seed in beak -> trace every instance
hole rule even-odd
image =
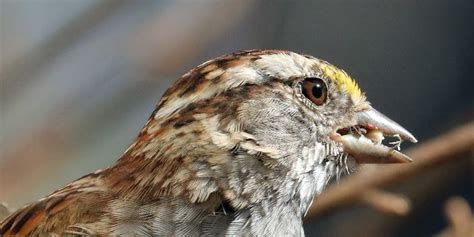
[[[371,130],[369,130],[369,131],[365,136],[371,140],[376,144],[381,144],[384,139],[384,136],[382,131],[375,129]]]
[[[334,140],[341,143],[345,152],[352,156],[359,163],[405,163],[410,162],[413,160],[402,153],[397,151],[392,148],[385,146],[381,144],[374,144],[372,140],[369,139],[364,136],[354,136],[354,134],[349,134],[342,136],[338,135],[333,137]]]

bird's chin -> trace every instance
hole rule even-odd
[[[406,140],[416,143],[417,141],[414,136],[398,124],[385,116],[371,107],[362,111],[357,114],[357,124],[349,127],[338,129],[331,134],[330,138],[341,145],[344,151],[352,157],[359,163],[407,163],[413,161],[410,157],[398,151],[402,142]],[[384,145],[382,142],[386,136],[395,137],[396,141],[389,143],[389,145]]]

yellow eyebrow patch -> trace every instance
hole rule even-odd
[[[339,89],[339,90],[344,91],[355,100],[360,100],[364,98],[364,96],[356,82],[345,72],[329,64],[323,63],[319,66],[322,72],[326,78],[331,79],[335,81]]]

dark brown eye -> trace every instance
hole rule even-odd
[[[318,78],[307,78],[303,80],[302,85],[302,92],[306,98],[307,98],[312,101],[315,105],[322,105],[326,102],[327,96],[327,88],[325,83],[322,79]]]

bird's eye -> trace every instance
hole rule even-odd
[[[302,92],[306,98],[307,98],[312,101],[315,105],[322,105],[326,102],[327,96],[327,87],[325,83],[322,79],[318,78],[307,78],[302,81]]]

